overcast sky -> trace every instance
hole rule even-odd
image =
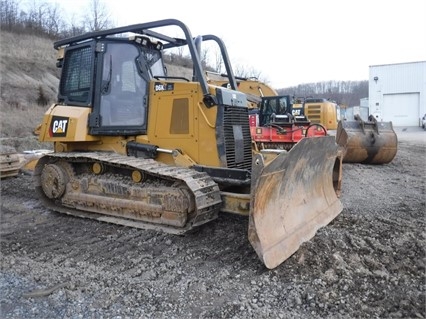
[[[230,58],[234,65],[249,66],[261,73],[262,79],[278,89],[304,83],[334,80],[368,80],[369,65],[375,65],[421,61],[426,61],[426,0],[289,0],[285,1],[269,0],[254,1],[250,0],[216,0],[212,1],[188,0],[162,0],[158,1],[134,0],[103,0],[116,27],[120,26],[170,18],[179,19],[189,27],[193,36],[204,34],[213,34],[222,38],[227,47]],[[90,0],[48,0],[66,9],[67,14],[87,12]]]

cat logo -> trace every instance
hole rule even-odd
[[[67,132],[69,122],[69,118],[65,117],[53,116],[50,124],[50,128],[49,133],[50,137],[65,137]]]

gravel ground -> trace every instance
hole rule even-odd
[[[0,301],[2,318],[353,318],[425,318],[425,186],[426,132],[418,128],[396,128],[399,142],[397,155],[391,163],[377,166],[356,164],[344,164],[342,199],[345,208],[338,217],[276,269],[268,270],[261,263],[247,239],[248,218],[224,214],[190,235],[177,236],[119,226],[67,216],[45,210],[35,195],[30,175],[23,175],[1,181],[1,248]]]

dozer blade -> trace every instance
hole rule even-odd
[[[33,175],[34,171],[39,159],[44,155],[49,153],[53,153],[53,151],[52,150],[40,149],[41,150],[24,151],[24,153],[23,154],[19,154],[20,158],[21,165],[20,170],[24,173],[31,175]]]
[[[397,152],[397,136],[393,129],[392,122],[363,121],[358,118],[358,120],[352,121],[339,121],[339,122],[336,134],[336,143],[345,148],[346,152],[342,162],[349,163],[376,164],[386,164],[392,161]]]
[[[297,251],[301,244],[311,239],[318,229],[328,224],[342,211],[343,207],[337,195],[340,190],[342,160],[339,148],[333,136],[305,138],[300,141],[288,152],[282,153],[264,167],[261,154],[255,155],[252,173],[253,178],[252,189],[251,209],[249,219],[249,240],[260,258],[267,268],[271,269],[276,267]]]

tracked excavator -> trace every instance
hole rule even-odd
[[[294,103],[293,98],[288,95],[279,95],[272,87],[256,78],[252,78],[236,77],[237,85],[238,90],[246,94],[247,98],[249,113],[250,130],[254,146],[257,150],[272,149],[280,149],[289,150],[304,137],[327,136],[327,130],[323,125],[315,123],[311,123],[304,113],[303,105]],[[211,72],[206,72],[209,83],[225,87],[229,86],[229,80],[226,74],[219,74]]]
[[[313,123],[321,124],[329,130],[336,130],[340,119],[340,108],[338,104],[334,102],[324,98],[307,98],[309,97],[303,99],[302,106],[304,112]]]
[[[335,139],[329,136],[303,139],[288,152],[279,150],[257,151],[252,147],[246,94],[238,91],[226,48],[221,39],[213,35],[193,37],[185,24],[176,19],[166,19],[84,34],[55,42],[54,47],[58,52],[57,66],[62,68],[57,102],[50,106],[42,119],[39,140],[53,143],[54,152],[46,154],[39,159],[34,171],[35,188],[46,207],[58,212],[101,221],[145,229],[152,229],[174,234],[183,234],[197,227],[205,227],[222,212],[249,216],[248,239],[262,262],[269,269],[275,268],[297,251],[301,244],[314,236],[317,230],[331,222],[343,209],[339,196],[342,174],[342,162]],[[208,84],[200,59],[200,48],[205,41],[211,41],[219,46],[230,81],[229,88]],[[170,50],[187,49],[193,65],[193,78],[168,73],[163,61]]]

